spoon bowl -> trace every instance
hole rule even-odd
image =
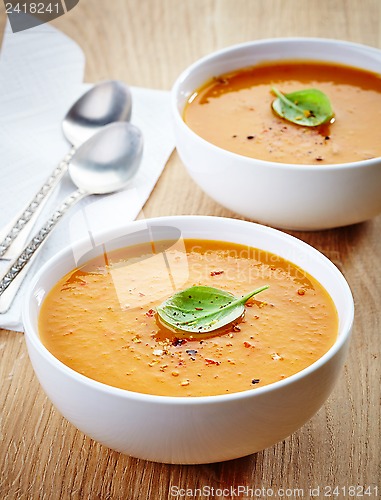
[[[103,127],[114,122],[127,122],[131,119],[132,105],[131,93],[128,87],[119,81],[109,80],[100,83],[94,86],[77,100],[69,110],[64,119],[62,125],[63,131],[65,136],[72,145],[77,148]]]
[[[76,152],[69,165],[69,175],[77,187],[89,194],[104,194],[119,190],[129,181],[139,168],[143,150],[143,142],[142,135],[139,129],[130,123],[115,123],[109,125],[85,142]]]

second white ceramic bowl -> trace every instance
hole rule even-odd
[[[288,38],[255,41],[227,48],[200,59],[183,72],[176,81],[172,90],[172,107],[177,151],[192,178],[210,196],[222,205],[250,219],[276,227],[300,230],[319,230],[357,223],[371,218],[381,213],[381,157],[359,162],[331,165],[298,165],[277,163],[253,159],[230,152],[207,142],[190,129],[183,120],[182,115],[185,104],[194,91],[212,77],[267,61],[282,60],[315,60],[341,63],[380,73],[381,63],[381,50],[357,44],[335,40],[307,38]]]
[[[288,436],[306,422],[321,406],[331,392],[340,374],[348,347],[354,312],[352,295],[344,277],[326,257],[300,240],[273,229],[249,222],[213,217],[168,217],[130,223],[119,231],[105,232],[96,236],[102,251],[105,243],[110,250],[146,240],[148,234],[160,233],[160,239],[167,239],[175,231],[183,238],[224,240],[251,246],[274,253],[296,264],[316,278],[330,294],[337,308],[339,320],[338,337],[331,349],[311,366],[288,378],[267,386],[234,394],[205,397],[169,397],[141,394],[109,386],[90,379],[74,371],[62,363],[45,348],[40,339],[38,329],[38,317],[42,301],[57,280],[75,267],[89,247],[87,242],[78,243],[60,252],[43,267],[33,281],[24,302],[23,317],[28,352],[37,377],[51,401],[68,420],[87,435],[113,449],[140,458],[159,462],[188,464],[215,462],[237,458],[256,452],[272,445]]]

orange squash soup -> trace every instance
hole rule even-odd
[[[324,288],[312,277],[291,263],[273,254],[243,245],[218,241],[186,239],[181,246],[163,242],[153,247],[149,244],[139,244],[102,255],[71,271],[56,284],[44,299],[39,319],[40,338],[47,349],[64,364],[87,377],[112,386],[142,393],[171,396],[204,396],[233,393],[257,388],[286,378],[309,366],[326,353],[336,340],[338,329],[338,315],[332,300]],[[168,328],[160,321],[155,309],[171,295],[194,285],[205,285],[227,291],[239,297],[259,287],[269,285],[268,289],[250,299],[242,316],[223,328],[205,333],[189,333]],[[160,244],[166,251],[159,251]]]
[[[185,108],[183,117],[188,126],[201,137],[222,148],[248,157],[275,162],[297,164],[334,164],[359,161],[381,156],[381,142],[379,138],[379,129],[381,122],[381,75],[350,67],[319,62],[299,61],[281,61],[244,69],[215,77],[193,93]],[[321,90],[328,97],[334,112],[332,121],[316,127],[301,126],[278,116],[273,111],[271,105],[275,98],[272,86],[285,94],[311,88]]]

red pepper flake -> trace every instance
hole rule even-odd
[[[225,272],[222,270],[218,271],[212,271],[210,274],[210,276],[215,276],[223,274]]]
[[[144,297],[145,295],[145,294],[141,292],[140,291],[138,295],[141,297]]]
[[[202,311],[204,309],[200,307],[196,307],[195,310],[200,311]]]
[[[298,289],[298,295],[302,296],[305,295],[305,290],[303,289]]]
[[[155,311],[154,309],[150,309],[146,312],[146,316],[151,317],[153,317],[155,315]]]
[[[252,384],[256,384],[260,383],[260,379],[252,379]]]
[[[205,358],[205,363],[206,361],[207,365],[218,365],[216,366],[220,365],[220,362],[207,358]]]
[[[251,344],[249,342],[245,341],[244,344],[245,349],[246,348],[250,348],[251,346]]]

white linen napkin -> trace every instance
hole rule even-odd
[[[81,49],[69,38],[51,26],[43,25],[23,32],[13,33],[8,25],[5,32],[0,57],[0,136],[1,146],[0,169],[0,229],[7,224],[35,194],[70,148],[62,132],[61,123],[70,105],[91,86],[82,83],[85,60]],[[138,173],[125,190],[113,195],[89,197],[83,200],[57,225],[30,269],[21,289],[9,311],[0,315],[0,327],[22,332],[21,311],[24,292],[31,278],[44,262],[64,247],[73,242],[72,222],[82,218],[75,214],[83,212],[88,227],[95,232],[104,227],[117,226],[137,217],[158,179],[174,147],[168,92],[131,87],[133,106],[131,122],[141,129],[144,137],[144,150],[142,162]],[[66,176],[44,211],[32,235],[49,216],[52,208],[58,206],[65,196],[77,188]],[[0,275],[9,266],[5,261],[0,261]]]

